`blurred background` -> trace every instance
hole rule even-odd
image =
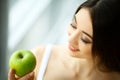
[[[71,21],[75,11],[80,4],[86,0],[0,0],[0,40],[1,38],[0,45],[0,80],[7,80],[7,76],[9,68],[8,62],[9,64],[9,58],[12,53],[16,50],[21,49],[31,49],[35,47],[36,46],[40,45],[55,44],[66,44],[67,42],[67,30],[66,32],[67,27]]]

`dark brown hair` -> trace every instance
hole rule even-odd
[[[92,53],[94,59],[97,56],[99,59],[99,61],[97,65],[98,66],[100,70],[118,72],[120,72],[120,29],[119,31],[120,23],[120,0],[88,0],[86,1],[78,7],[78,8],[75,14],[82,8],[87,8],[90,12],[91,17],[92,21],[93,31],[93,40]]]

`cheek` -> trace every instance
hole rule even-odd
[[[71,26],[68,26],[67,31],[69,37],[72,33],[73,31],[73,29],[72,31]]]
[[[90,46],[86,45],[81,46],[83,45],[79,46],[81,53],[84,57],[91,58],[92,56],[92,50],[90,45],[88,45]]]

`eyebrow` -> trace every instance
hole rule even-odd
[[[92,36],[84,31],[81,31],[88,36],[92,39],[93,39]]]

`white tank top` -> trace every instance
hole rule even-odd
[[[51,52],[52,45],[47,45],[45,50],[41,64],[40,69],[38,70],[40,70],[37,77],[37,80],[43,80],[44,74],[46,70],[46,69],[49,59]]]

